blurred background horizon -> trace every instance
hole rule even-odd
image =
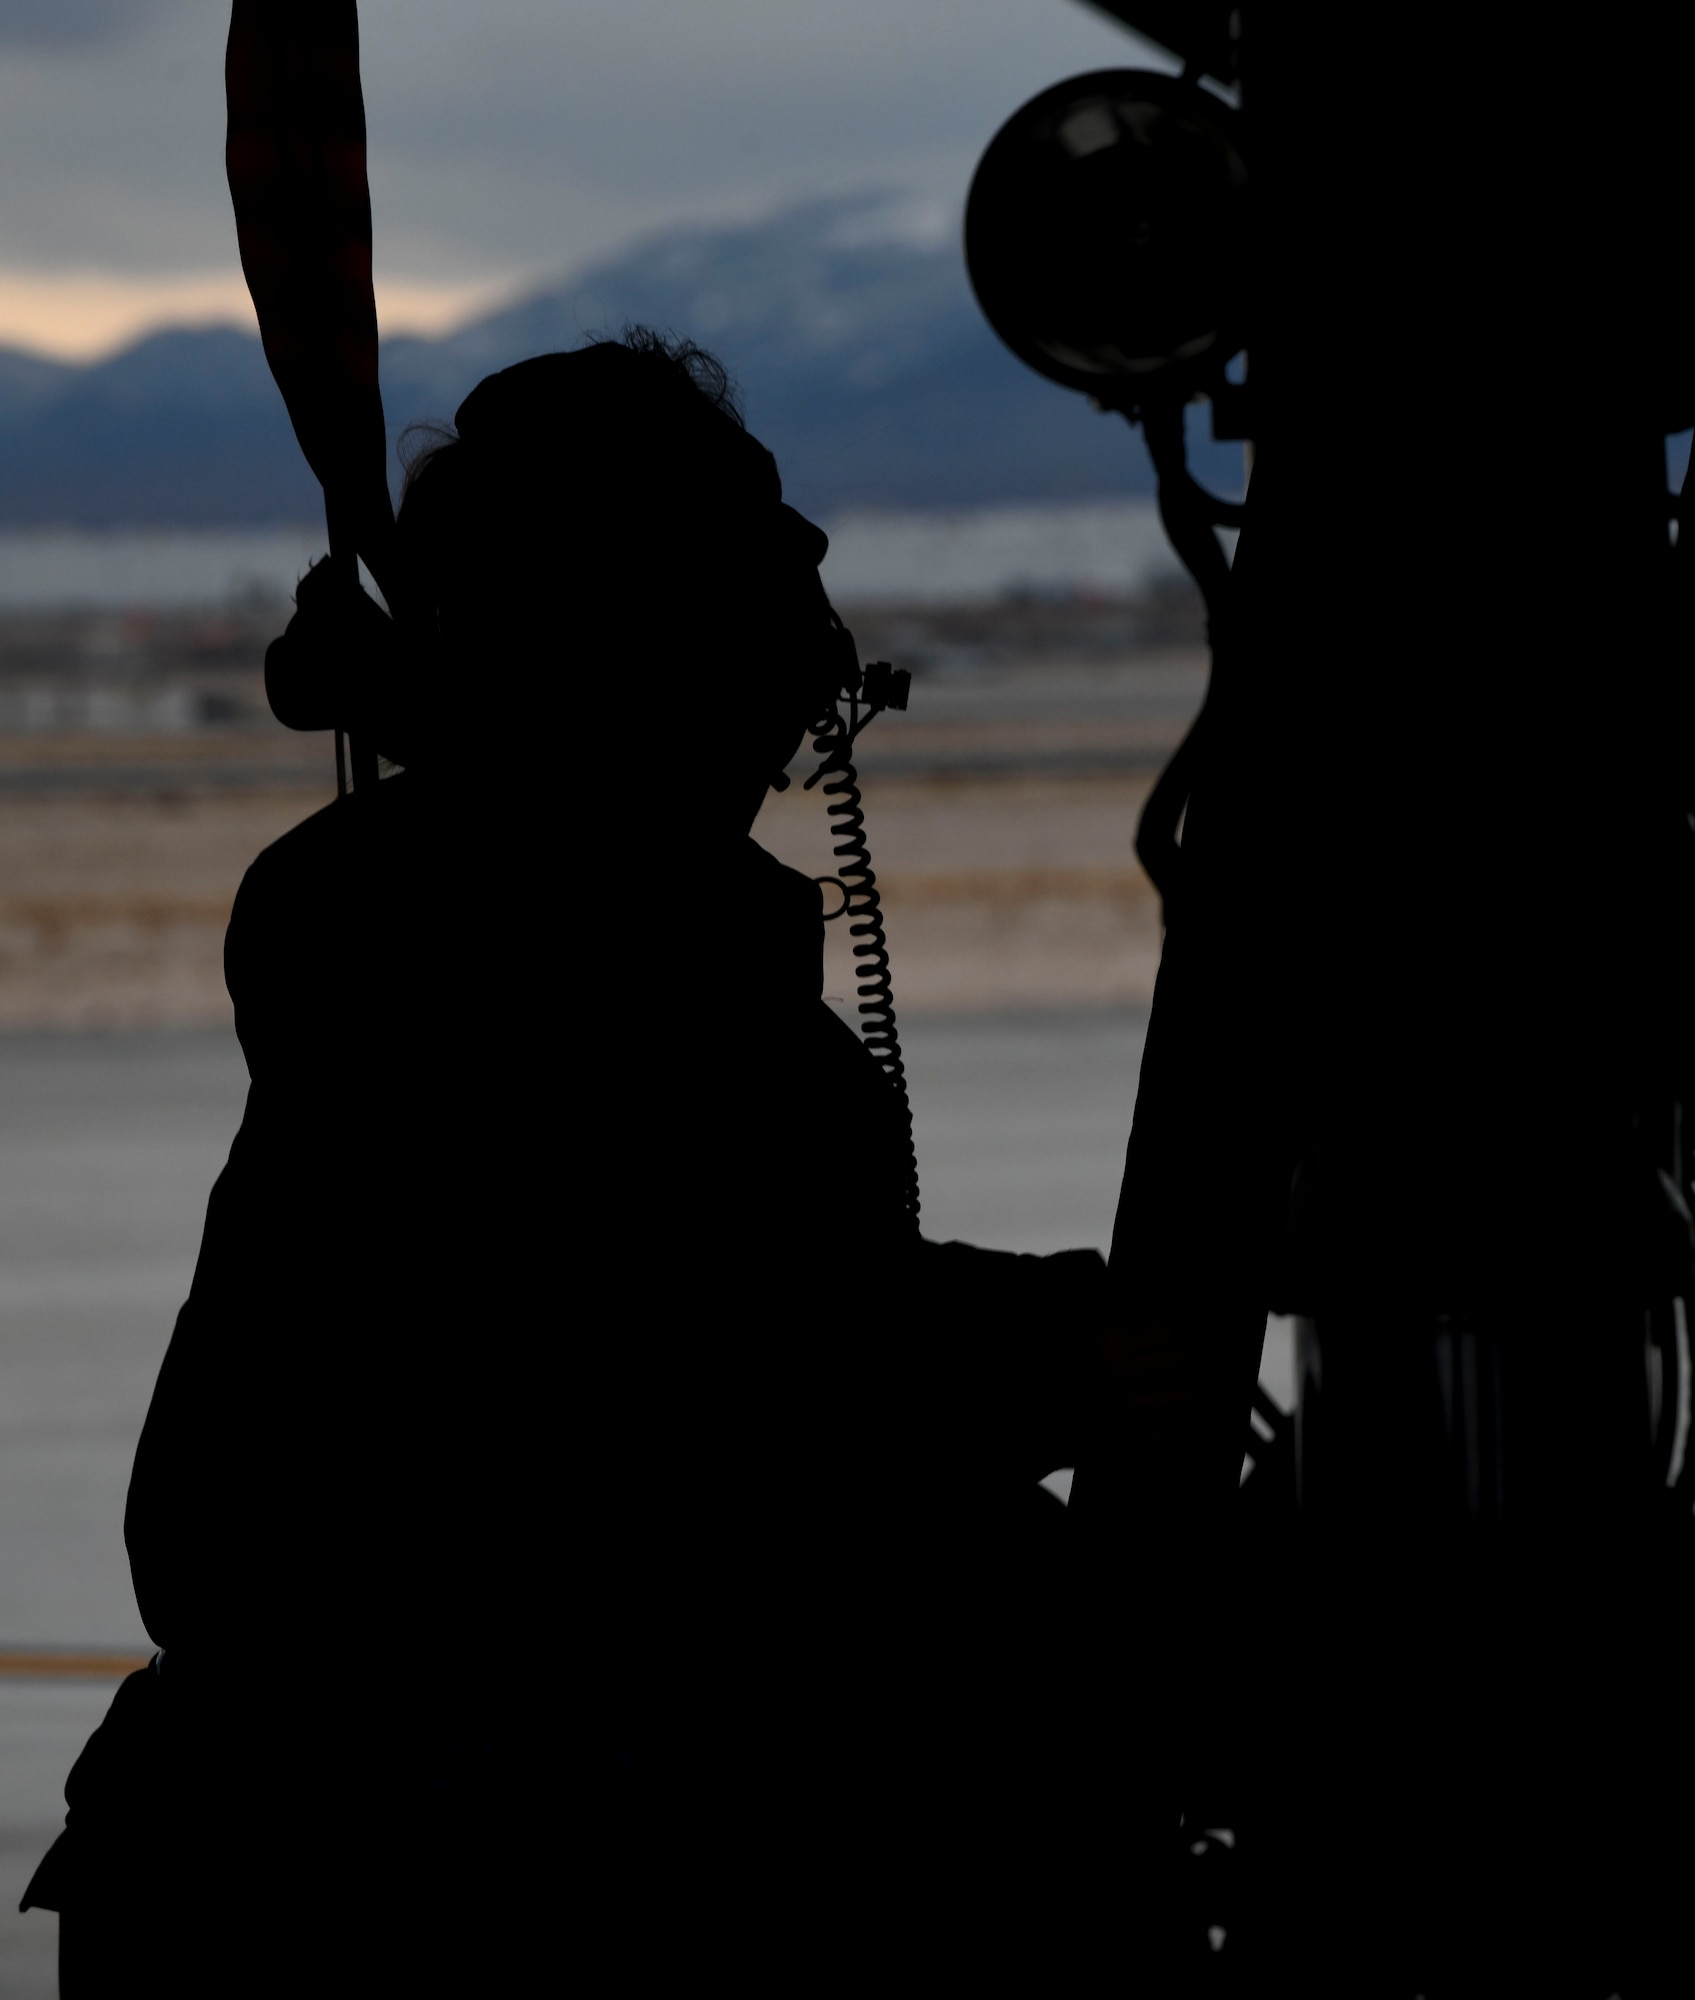
[[[1139,444],[1005,355],[975,309],[958,248],[965,193],[982,144],[1022,99],[1068,71],[1132,62],[1170,70],[1175,60],[1076,0],[857,0],[626,0],[555,9],[528,0],[363,0],[361,15],[384,387],[392,431],[445,419],[485,372],[635,320],[694,337],[721,357],[740,386],[751,426],[777,453],[792,501],[817,519],[1147,498],[1153,482]],[[320,506],[259,351],[223,179],[221,66],[228,0],[0,0],[0,529],[235,530],[315,523]],[[0,567],[0,605],[34,546],[16,545]]]

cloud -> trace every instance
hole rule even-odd
[[[51,48],[108,41],[117,38],[168,10],[173,0],[0,0],[0,48]]]
[[[360,0],[379,273],[413,285],[462,286],[558,276],[644,233],[679,222],[743,219],[870,184],[910,191],[910,228],[919,238],[959,211],[976,157],[1003,119],[1034,91],[1078,69],[1164,60],[1073,0],[1067,0],[628,0]],[[0,270],[107,272],[137,278],[232,270],[235,248],[222,169],[222,59],[229,0],[0,0]]]

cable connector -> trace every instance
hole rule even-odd
[[[910,670],[895,669],[886,660],[866,663],[860,697],[871,708],[906,711],[912,682]]]

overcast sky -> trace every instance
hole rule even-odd
[[[665,223],[750,215],[816,193],[882,186],[911,192],[916,216],[937,230],[954,227],[975,158],[1002,119],[1035,90],[1081,69],[1164,60],[1078,0],[361,0],[380,300],[387,326],[433,326]],[[222,166],[222,54],[229,0],[0,0],[0,339],[86,354],[159,320],[233,315],[242,299]]]

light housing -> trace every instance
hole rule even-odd
[[[1154,72],[1125,69],[1087,73],[1053,86],[1028,102],[995,134],[974,176],[966,210],[965,251],[970,279],[986,318],[1006,345],[1037,372],[1112,406],[1135,406],[1152,394],[1188,394],[1216,379],[1246,340],[1247,173],[1233,107],[1197,84]]]

